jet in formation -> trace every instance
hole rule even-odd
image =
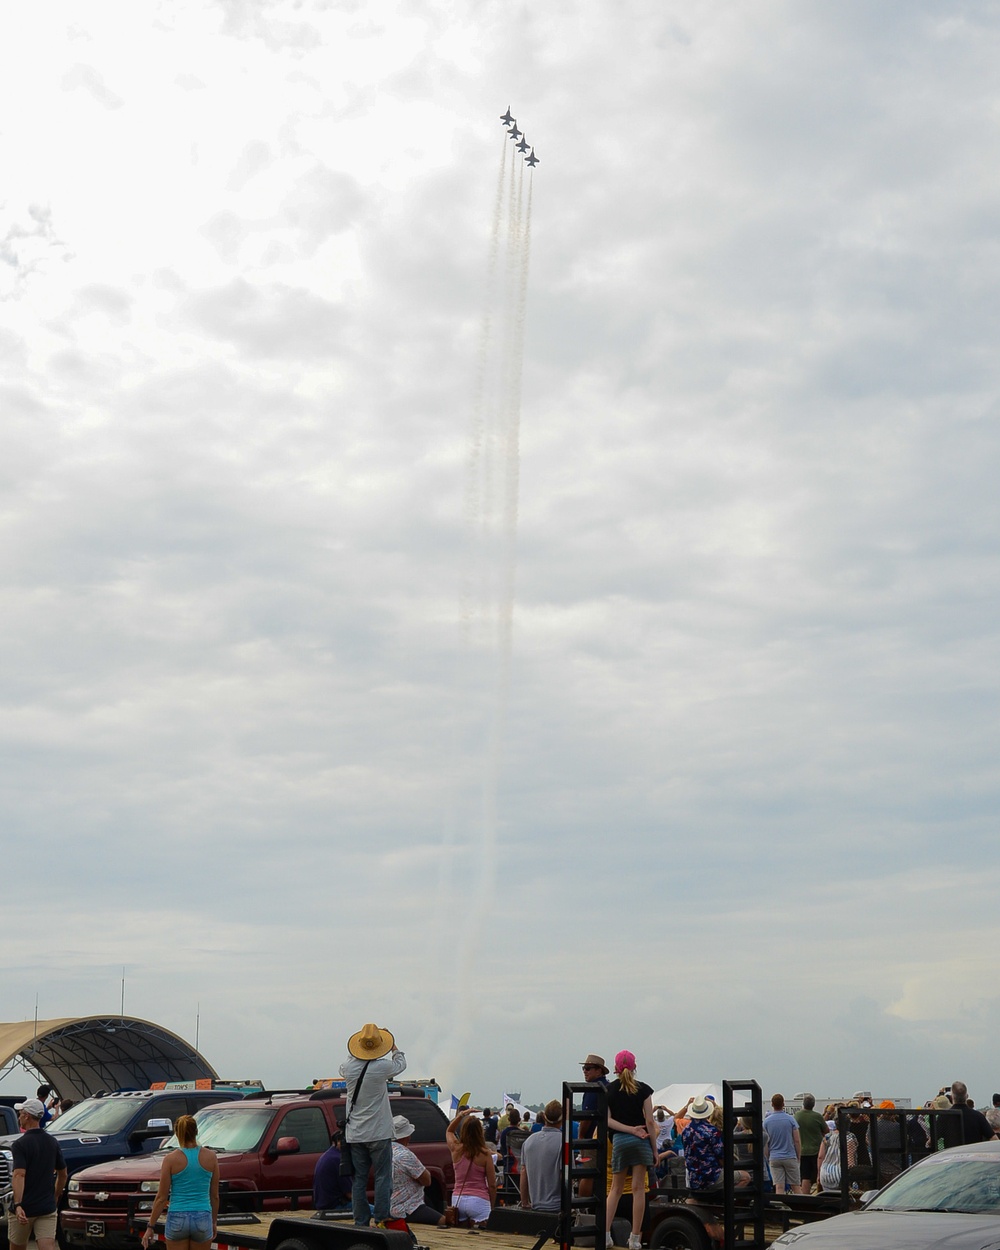
[[[535,156],[533,146],[528,155],[524,155],[529,149],[529,145],[522,131],[517,128],[516,119],[511,115],[509,105],[507,111],[499,117],[501,121],[507,128],[509,137],[515,140],[515,145],[518,151],[523,155],[526,162],[532,168],[539,163],[539,159]]]

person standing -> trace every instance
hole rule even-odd
[[[520,1186],[521,1206],[543,1212],[559,1212],[561,1207],[562,1149],[562,1104],[557,1100],[550,1100],[541,1114],[542,1128],[525,1142],[522,1151]]]
[[[826,1121],[815,1109],[815,1098],[810,1092],[803,1095],[803,1108],[793,1116],[799,1128],[801,1150],[800,1165],[801,1186],[800,1190],[803,1195],[809,1195],[814,1182],[818,1182],[818,1155],[824,1137],[828,1131]]]
[[[857,1138],[853,1132],[847,1132],[846,1137],[847,1160],[842,1163],[840,1155],[840,1135],[836,1125],[825,1134],[818,1158],[818,1175],[821,1192],[840,1192],[842,1165],[849,1170],[857,1165]]]
[[[16,1107],[21,1134],[10,1144],[12,1159],[12,1205],[8,1218],[8,1234],[10,1246],[19,1250],[26,1246],[33,1232],[38,1250],[55,1250],[56,1240],[58,1203],[67,1179],[67,1170],[58,1141],[39,1126],[46,1108],[38,1098],[28,1100]]]
[[[765,1151],[777,1195],[788,1191],[795,1192],[801,1183],[800,1162],[801,1145],[798,1126],[792,1116],[786,1112],[783,1094],[777,1093],[771,1098],[772,1112],[764,1119]]]
[[[371,1023],[367,1023],[348,1040],[349,1058],[338,1069],[347,1084],[347,1094],[344,1139],[349,1149],[353,1167],[352,1200],[354,1225],[367,1226],[371,1223],[372,1211],[367,1199],[367,1181],[370,1168],[374,1173],[374,1217],[376,1224],[384,1224],[390,1217],[393,1129],[387,1082],[406,1069],[406,1060],[390,1032]]]
[[[58,1106],[59,1098],[53,1089],[53,1085],[45,1083],[39,1086],[36,1092],[36,1098],[43,1104],[43,1114],[40,1121],[40,1126],[45,1129],[55,1116],[53,1108]]]
[[[655,1144],[657,1133],[651,1104],[652,1088],[635,1077],[636,1062],[634,1054],[626,1049],[615,1055],[616,1080],[608,1086],[608,1127],[612,1137],[612,1180],[607,1200],[606,1246],[612,1245],[611,1228],[623,1190],[627,1173],[631,1173],[632,1229],[627,1250],[641,1250],[641,1236],[645,1210],[645,1187],[647,1170],[656,1166]]]
[[[957,1117],[944,1117],[944,1136],[947,1146],[959,1145],[963,1140],[967,1144],[991,1140],[995,1135],[995,1131],[984,1114],[969,1104],[967,1086],[963,1081],[953,1081],[951,1087],[952,1106],[961,1112],[963,1133],[960,1134],[956,1121]]]
[[[984,1114],[987,1121],[995,1132],[1000,1132],[1000,1093],[994,1093],[992,1096],[992,1105]]]
[[[160,1168],[159,1185],[142,1239],[143,1250],[147,1249],[154,1235],[156,1223],[169,1204],[164,1233],[169,1250],[206,1250],[216,1235],[219,1204],[219,1163],[215,1151],[197,1145],[197,1123],[192,1115],[182,1115],[177,1119],[174,1129],[179,1145],[167,1153]]]
[[[601,1056],[590,1053],[581,1064],[584,1080],[590,1083],[601,1085],[606,1089],[608,1085],[608,1069]],[[581,1102],[581,1114],[594,1113],[599,1106],[600,1096],[597,1091],[588,1091],[583,1094]],[[596,1119],[589,1117],[583,1119],[579,1126],[579,1138],[593,1139],[597,1132]],[[579,1197],[591,1197],[593,1193],[594,1178],[586,1177],[579,1181]],[[597,1160],[596,1150],[580,1152],[580,1165],[586,1167],[595,1167]]]

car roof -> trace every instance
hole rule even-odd
[[[313,1105],[317,1103],[342,1103],[346,1101],[346,1092],[342,1090],[323,1089],[318,1091],[296,1091],[286,1090],[266,1092],[262,1095],[237,1100],[238,1106],[254,1108],[270,1108],[292,1104]],[[415,1103],[437,1106],[433,1101],[420,1095],[390,1091],[388,1095],[391,1104],[396,1104],[400,1102]]]
[[[981,1158],[985,1156],[994,1158],[1000,1163],[1000,1140],[993,1140],[975,1143],[967,1143],[934,1153],[921,1162],[956,1160],[970,1156]]]

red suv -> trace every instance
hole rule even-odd
[[[315,1163],[331,1143],[331,1133],[344,1113],[344,1090],[323,1090],[312,1093],[280,1093],[209,1106],[197,1113],[199,1144],[216,1150],[219,1159],[223,1209],[240,1209],[240,1193],[254,1193],[254,1201],[242,1200],[245,1207],[287,1208],[289,1191],[309,1191],[309,1196],[299,1199],[301,1206],[310,1206]],[[164,1152],[177,1143],[172,1138],[160,1151],[93,1166],[77,1172],[70,1180],[61,1219],[62,1240],[70,1247],[87,1245],[112,1250],[135,1250],[140,1241],[128,1229],[129,1199],[134,1199],[136,1213],[143,1214],[152,1207]],[[455,1176],[445,1137],[448,1118],[432,1100],[401,1093],[389,1095],[393,1115],[403,1114],[416,1126],[410,1145],[431,1173],[428,1201],[442,1210]]]

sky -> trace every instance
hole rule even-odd
[[[5,889],[0,1018],[106,1013],[124,1009],[195,1040],[219,1073],[287,1086],[336,1073],[350,1035],[370,1020],[393,1030],[414,1074],[494,1103],[505,1090],[544,1102],[587,1054],[632,1049],[650,1085],[755,1078],[766,1092],[926,1097],[962,1078],[979,1104],[999,1087],[997,990],[1000,439],[1000,8],[989,0],[613,0],[537,5],[403,0],[41,0],[7,15],[0,62],[0,803]],[[463,618],[463,585],[495,586],[503,571],[466,508],[504,111],[509,106],[541,159],[533,175],[520,400],[516,548],[509,649]]]

